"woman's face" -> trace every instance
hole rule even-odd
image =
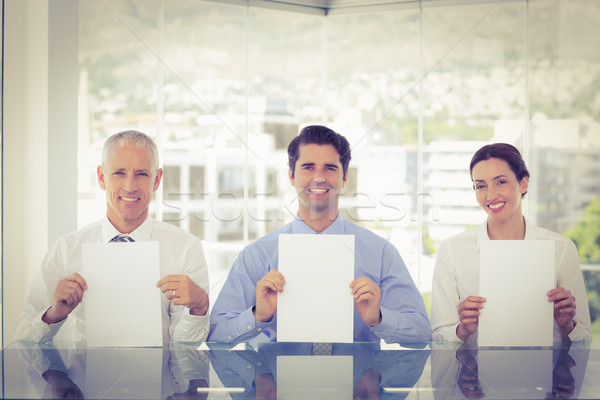
[[[525,177],[519,182],[506,161],[498,158],[490,158],[490,159],[478,162],[473,168],[471,174],[477,201],[482,209],[487,213],[489,221],[498,222],[516,221],[516,223],[521,223],[522,219],[521,203],[522,195],[527,192],[529,178]]]

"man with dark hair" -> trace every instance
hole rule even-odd
[[[162,327],[163,341],[203,341],[208,335],[208,274],[202,246],[198,238],[185,231],[170,224],[154,220],[149,216],[149,206],[153,194],[159,187],[163,172],[159,167],[158,153],[155,142],[144,133],[136,131],[125,131],[110,136],[104,144],[101,164],[97,168],[97,177],[100,188],[106,192],[107,213],[102,220],[60,238],[51,246],[36,277],[15,329],[15,339],[39,342],[51,340],[55,337],[63,341],[82,341],[86,339],[86,318],[92,318],[84,312],[84,295],[88,285],[82,275],[82,243],[96,243],[147,241],[156,241],[159,245],[159,260],[161,279],[155,284],[164,294],[161,301]],[[114,313],[134,313],[140,310],[130,310],[127,303]]]
[[[367,230],[341,218],[338,207],[339,193],[348,181],[348,166],[351,156],[349,143],[343,136],[324,126],[309,126],[304,128],[288,147],[289,165],[289,178],[298,195],[299,207],[296,219],[291,223],[263,237],[244,248],[234,263],[211,313],[211,330],[208,341],[228,342],[261,341],[276,341],[277,312],[277,293],[283,291],[285,279],[278,269],[278,242],[280,234],[347,234],[355,236],[355,279],[347,284],[354,298],[354,341],[363,342],[384,340],[389,343],[421,343],[430,341],[431,329],[422,298],[396,248],[386,240]],[[310,295],[327,295],[320,293],[310,293]]]

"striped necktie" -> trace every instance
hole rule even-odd
[[[332,343],[315,343],[317,342],[313,343],[313,349],[312,354],[315,355],[332,355]]]
[[[134,242],[134,241],[131,237],[127,235],[126,235],[121,234],[117,235],[110,240],[110,242]]]

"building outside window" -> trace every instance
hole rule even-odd
[[[211,275],[211,298],[215,299],[234,258],[244,245],[289,222],[296,212],[295,193],[288,180],[286,146],[303,126],[316,123],[328,125],[348,138],[352,146],[350,183],[340,201],[343,216],[384,236],[398,248],[427,303],[436,250],[443,239],[485,221],[485,214],[477,207],[468,172],[470,157],[481,145],[499,141],[515,144],[523,153],[532,175],[525,213],[535,224],[568,235],[577,242],[585,272],[593,319],[600,311],[599,295],[600,243],[586,245],[580,238],[590,236],[590,219],[600,218],[600,54],[596,39],[600,34],[600,4],[592,0],[558,1],[477,1],[446,4],[442,1],[412,2],[386,7],[330,11],[327,15],[310,8],[277,9],[208,1],[177,0],[173,1],[80,1],[79,6],[79,227],[97,219],[104,201],[93,174],[104,138],[123,129],[138,129],[151,135],[158,141],[165,175],[152,210],[153,215],[192,232],[203,240]],[[595,321],[595,338],[600,338],[600,318]]]

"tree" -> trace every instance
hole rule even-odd
[[[593,200],[585,209],[582,216],[575,226],[564,233],[569,238],[576,244],[581,263],[586,264],[600,264],[600,197]],[[585,270],[583,273],[586,288],[592,323],[600,314],[600,271]]]

